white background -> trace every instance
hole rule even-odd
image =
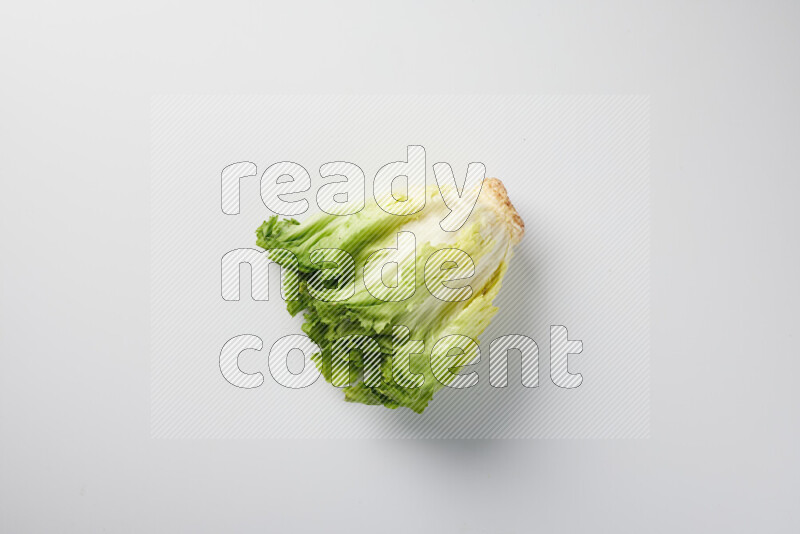
[[[5,6],[0,18],[2,194],[2,269],[0,526],[3,532],[116,532],[323,531],[554,532],[797,531],[799,462],[796,327],[800,264],[797,243],[800,6],[794,2],[554,2],[547,4],[474,3],[248,4],[93,3],[31,2]],[[632,441],[155,441],[150,439],[148,329],[149,95],[175,93],[630,93],[651,95],[652,167],[652,438]]]

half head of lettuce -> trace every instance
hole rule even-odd
[[[345,401],[397,408],[406,407],[421,414],[437,391],[458,381],[457,371],[476,357],[477,345],[462,340],[476,340],[498,310],[492,303],[499,290],[514,247],[524,235],[524,223],[511,203],[501,181],[491,178],[483,181],[478,199],[465,223],[455,232],[443,232],[439,223],[450,213],[436,187],[427,187],[425,208],[414,214],[402,216],[389,214],[373,203],[354,215],[342,216],[320,213],[301,223],[293,219],[270,218],[257,229],[257,245],[269,251],[270,258],[299,276],[299,293],[286,301],[290,315],[305,311],[303,330],[322,352],[310,356],[328,382],[344,387]],[[365,271],[377,251],[394,248],[400,250],[400,238],[412,243],[411,253],[382,269]],[[392,292],[392,280],[411,279],[412,287],[396,285]],[[325,298],[338,293],[339,298]],[[337,365],[344,358],[346,366]],[[375,290],[384,287],[383,295]]]

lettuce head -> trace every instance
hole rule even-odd
[[[257,245],[269,251],[270,259],[290,270],[299,290],[286,303],[290,314],[304,313],[303,330],[321,351],[311,357],[327,381],[343,388],[346,401],[393,408],[406,407],[421,414],[438,390],[446,386],[465,387],[465,380],[456,372],[477,357],[477,339],[498,310],[492,303],[499,291],[514,247],[524,235],[524,223],[511,203],[501,181],[491,178],[483,180],[477,202],[463,225],[456,231],[444,231],[439,223],[450,213],[437,187],[427,187],[425,208],[414,214],[400,216],[387,213],[374,203],[355,214],[344,216],[321,213],[302,222],[273,216],[257,229]],[[396,249],[391,262],[378,262],[387,249]],[[371,263],[385,268],[369,268]]]

